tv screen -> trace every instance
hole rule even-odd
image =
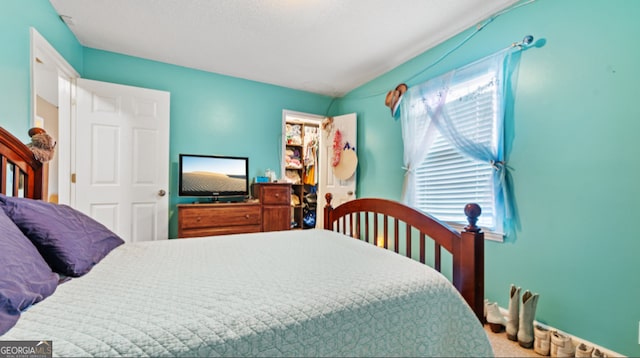
[[[248,196],[249,192],[248,165],[248,158],[244,157],[238,157],[211,155],[180,154],[179,159],[179,196],[213,197],[236,196]]]

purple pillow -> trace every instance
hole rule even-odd
[[[124,241],[104,226],[88,216],[66,205],[59,205],[31,199],[11,197],[0,195],[0,204],[7,215],[34,244],[44,259],[55,272],[68,276],[77,277],[84,275],[95,265],[99,262],[114,248],[124,243]]]
[[[58,277],[51,269],[40,255],[35,246],[25,237],[17,226],[5,215],[4,211],[0,209],[0,335],[4,334],[18,321],[21,311],[51,295],[57,287]]]

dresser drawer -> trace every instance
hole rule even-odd
[[[179,237],[193,237],[240,233],[257,232],[261,230],[262,214],[260,204],[193,204],[191,205],[178,205],[178,233]]]
[[[223,207],[211,207],[205,208],[201,207],[187,208],[182,208],[182,224],[183,228],[218,227],[223,226],[260,225],[260,217],[261,213],[260,206],[256,205],[248,206],[235,207],[231,206]]]
[[[261,185],[262,194],[260,197],[261,203],[264,205],[290,205],[291,200],[290,191],[290,185]]]

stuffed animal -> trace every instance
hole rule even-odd
[[[33,153],[35,158],[39,161],[43,163],[49,161],[53,158],[54,154],[54,149],[56,145],[56,141],[42,128],[35,127],[30,129],[28,133],[31,138],[31,142],[27,144]]]

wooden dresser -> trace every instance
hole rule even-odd
[[[262,183],[253,185],[254,196],[259,200],[255,201],[236,203],[213,203],[191,204],[178,204],[178,238],[185,238],[255,232],[286,230],[290,229],[291,214],[290,203],[291,185],[284,183]]]
[[[274,231],[289,230],[291,226],[291,184],[287,183],[261,183],[253,185],[253,196],[257,197],[262,207],[262,231]]]

